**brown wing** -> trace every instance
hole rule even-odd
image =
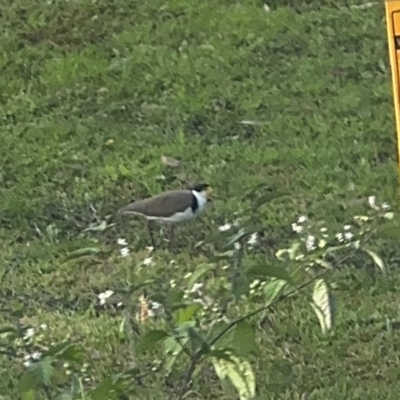
[[[192,203],[193,194],[188,190],[171,190],[173,191],[168,191],[147,199],[139,200],[124,207],[119,210],[120,213],[130,213],[146,215],[150,215],[156,217],[167,217],[176,212],[181,212],[187,209]]]

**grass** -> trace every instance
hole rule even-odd
[[[244,263],[271,262],[274,253],[294,237],[289,225],[304,213],[333,229],[338,229],[360,211],[356,201],[375,194],[395,207],[398,203],[394,116],[383,4],[362,10],[328,1],[296,3],[275,1],[267,14],[259,2],[173,0],[144,2],[115,0],[38,2],[19,0],[0,6],[1,46],[0,116],[2,129],[0,152],[0,270],[4,273],[1,287],[2,325],[49,326],[36,340],[39,347],[68,338],[82,347],[82,360],[88,364],[89,387],[113,373],[123,372],[135,366],[142,368],[159,356],[137,359],[121,326],[124,314],[118,307],[99,307],[97,295],[109,288],[117,293],[139,281],[157,278],[164,284],[149,289],[150,297],[162,302],[186,284],[185,274],[210,261],[214,246],[194,246],[251,204],[246,195],[261,184],[263,190],[288,191],[291,196],[275,201],[257,215],[264,231],[254,251],[246,253]],[[316,318],[304,298],[284,303],[257,325],[257,350],[249,357],[256,375],[258,399],[397,399],[399,389],[398,352],[399,332],[385,330],[380,321],[397,318],[400,281],[396,268],[399,250],[391,246],[384,255],[390,274],[383,280],[350,268],[336,274],[339,303],[335,334],[328,338],[322,335]],[[92,223],[100,221],[130,200],[201,181],[211,183],[215,193],[214,207],[191,227],[182,227],[178,249],[155,251],[152,265],[144,266],[149,239],[142,221],[117,221],[113,228],[102,232],[83,232]],[[19,398],[18,378],[24,369],[21,355],[0,360],[0,400]],[[202,370],[192,388],[191,399],[235,398],[235,394],[223,390],[208,370]],[[164,377],[156,375],[150,387],[136,389],[138,398],[166,398]],[[97,245],[105,251],[98,257],[61,263],[69,251]],[[207,282],[211,294],[227,291],[222,270]],[[230,312],[237,316],[254,308],[262,299],[240,301]],[[115,240],[120,237],[129,240],[130,256],[121,259]],[[162,164],[161,156],[175,157],[181,163],[175,168]],[[136,307],[136,295],[128,299]],[[243,120],[260,122],[245,125]]]

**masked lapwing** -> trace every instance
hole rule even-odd
[[[208,197],[211,192],[211,187],[207,184],[203,183],[186,190],[171,190],[164,192],[152,197],[136,201],[127,205],[119,210],[119,214],[140,216],[147,219],[150,236],[153,248],[155,247],[154,238],[152,228],[152,222],[157,222],[171,225],[170,240],[171,242],[174,225],[194,218],[204,211],[210,198]]]

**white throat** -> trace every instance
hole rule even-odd
[[[202,212],[204,209],[207,203],[207,196],[205,192],[206,191],[199,192],[192,190],[193,195],[195,196],[198,202],[198,207],[199,205],[198,212]]]

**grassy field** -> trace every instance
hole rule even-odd
[[[276,263],[275,253],[297,238],[290,225],[303,215],[323,224],[334,235],[357,214],[368,214],[367,197],[373,195],[397,209],[398,200],[394,114],[383,4],[364,9],[350,7],[361,2],[302,1],[275,1],[267,13],[260,1],[194,0],[149,1],[95,0],[18,0],[0,5],[1,45],[0,115],[1,125],[0,166],[0,329],[5,328],[0,337],[0,399],[178,399],[234,399],[238,396],[226,382],[220,383],[210,363],[201,363],[182,398],[176,391],[191,360],[182,353],[168,368],[163,362],[166,353],[161,345],[140,353],[137,343],[152,329],[176,329],[176,303],[186,301],[189,318],[207,330],[225,307],[224,324],[265,304],[264,288],[244,279],[235,285],[238,270]],[[337,301],[336,327],[331,334],[324,335],[310,303],[310,290],[288,299],[248,321],[255,332],[255,345],[241,351],[255,372],[256,398],[278,400],[397,399],[400,388],[398,316],[400,279],[397,269],[400,248],[376,238],[371,247],[381,252],[388,273],[371,273],[372,259],[359,257],[333,272],[329,280]],[[178,230],[177,243],[171,250],[158,234],[161,248],[150,253],[148,235],[144,221],[115,219],[116,209],[133,200],[170,188],[186,187],[197,182],[207,182],[214,188],[213,205],[202,218]],[[234,256],[218,256],[223,250],[222,242],[209,240],[224,224],[232,224],[242,212],[256,222],[257,239]],[[67,339],[74,346],[54,354],[54,361],[37,385],[26,381],[28,354],[42,353]],[[137,322],[141,296],[164,307],[166,314]],[[192,297],[204,293],[218,305],[194,313]],[[251,212],[255,200],[265,193],[289,193]],[[109,377],[124,376],[124,394],[108,391]],[[91,248],[94,254],[64,262],[75,250]],[[198,279],[205,287],[194,291],[190,273],[205,271]],[[125,239],[130,253],[121,257],[118,239]],[[165,165],[163,155],[180,161],[178,166]],[[101,305],[99,293],[115,292]],[[92,230],[104,221],[111,225],[105,229]]]

